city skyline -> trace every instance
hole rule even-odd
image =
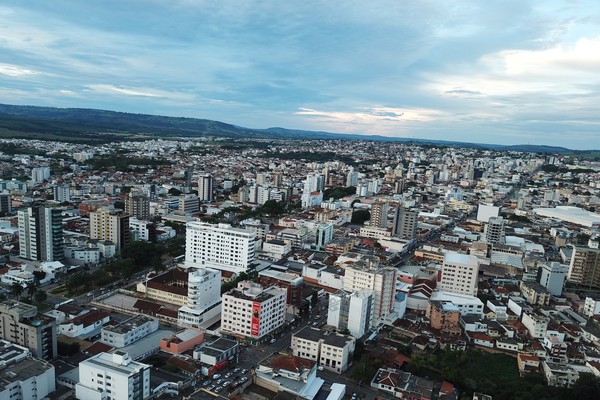
[[[93,3],[68,1],[23,3],[9,0],[1,6],[0,47],[0,103],[108,109],[118,111],[213,119],[254,129],[271,127],[410,138],[504,144],[546,144],[578,149],[594,149],[599,121],[595,111],[598,97],[600,57],[600,6],[590,1],[475,2],[464,1],[447,4],[434,1],[349,3],[343,6],[313,2],[281,4],[268,1],[243,3],[230,1],[212,2],[181,0],[167,4],[157,1],[136,1]]]

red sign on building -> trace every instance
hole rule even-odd
[[[253,305],[252,309],[251,330],[251,336],[258,336],[259,334],[260,314],[260,310],[261,304],[257,302],[254,302]]]

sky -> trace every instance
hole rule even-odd
[[[367,135],[504,144],[544,144],[579,149],[600,149],[600,2],[596,0],[417,0],[323,1],[241,0],[114,0],[94,1],[65,0],[3,0],[0,4],[0,103],[98,109],[211,119],[251,128],[275,127]]]

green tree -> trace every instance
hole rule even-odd
[[[41,290],[37,290],[35,293],[34,297],[36,303],[42,303],[46,301],[47,299],[47,294],[45,291]]]
[[[370,219],[370,214],[369,210],[363,209],[358,209],[353,212],[351,220],[351,223],[356,224],[362,225],[363,224]]]
[[[37,286],[36,282],[29,282],[27,285],[26,289],[30,300],[32,299],[37,290]]]
[[[19,283],[15,282],[11,285],[11,287],[10,291],[12,295],[14,295],[16,300],[19,300],[20,295],[23,293],[24,289]]]

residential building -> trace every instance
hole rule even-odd
[[[187,290],[187,303],[178,309],[178,326],[199,328],[197,327],[205,326],[208,321],[212,321],[220,315],[221,311],[221,271],[208,268],[202,268],[198,269],[188,269]]]
[[[120,351],[113,353],[100,353],[79,363],[79,381],[76,386],[76,397],[80,400],[113,400],[148,399],[151,394],[150,378],[151,372],[151,365],[133,361],[127,353]]]
[[[533,313],[524,312],[522,316],[521,322],[527,329],[531,337],[535,339],[540,339],[545,337],[550,318],[545,316]]]
[[[35,357],[46,360],[54,359],[57,355],[57,330],[56,319],[39,314],[38,313],[37,307],[24,303],[10,300],[0,303],[0,338],[28,348]]]
[[[260,364],[255,371],[255,383],[276,392],[282,391],[289,393],[298,398],[309,400],[313,400],[324,383],[323,379],[317,377],[317,362],[289,355],[279,355]]]
[[[130,242],[129,216],[109,208],[101,208],[97,210],[90,212],[89,216],[90,226],[90,237],[92,240],[97,239],[114,242],[118,251]]]
[[[45,261],[64,260],[64,247],[62,218],[61,211],[58,209],[43,207],[31,207],[18,212],[19,240],[20,256],[28,260]]]
[[[11,195],[7,193],[0,193],[0,213],[2,213],[7,214],[12,212],[12,202]]]
[[[556,296],[561,296],[563,289],[565,280],[569,271],[569,266],[567,265],[556,262],[550,262],[542,265],[541,269],[541,273],[539,283],[546,288],[551,295]]]
[[[293,355],[299,357],[309,359],[315,361],[324,368],[339,373],[343,373],[348,367],[351,361],[351,357],[354,352],[356,340],[355,337],[336,333],[323,331],[319,329],[311,327],[307,327],[292,335],[291,346]]]
[[[343,290],[349,292],[353,292],[365,289],[372,290],[374,295],[373,312],[373,323],[389,314],[393,310],[395,290],[396,275],[397,271],[395,268],[383,267],[376,260],[368,259],[362,259],[350,265],[345,269],[345,273],[343,281]]]
[[[572,366],[546,361],[542,361],[542,369],[547,381],[549,386],[570,387],[579,379],[579,373]]]
[[[101,331],[101,342],[112,347],[119,348],[125,347],[150,334],[158,330],[159,325],[158,320],[142,315],[137,315],[130,318],[116,324],[117,325],[104,326]]]
[[[455,334],[457,335],[461,333],[460,322],[460,309],[450,302],[434,301],[429,301],[428,308],[426,314],[427,318],[430,320],[430,324],[432,328],[439,330],[443,333]]]
[[[373,325],[374,291],[365,289],[354,292],[338,291],[329,295],[329,304],[327,318],[327,325],[333,326],[339,331],[343,331],[348,330],[353,337],[358,338],[363,337]]]
[[[417,221],[419,213],[419,211],[415,209],[407,209],[400,205],[396,207],[396,212],[393,224],[392,235],[405,240],[412,240],[416,238]]]
[[[250,281],[239,282],[238,287],[222,295],[221,334],[247,339],[254,343],[263,341],[269,335],[283,326],[285,321],[287,289],[273,286],[268,288]]]
[[[67,183],[62,185],[57,185],[53,186],[53,197],[54,201],[61,202],[69,202],[71,201],[70,192],[70,187]]]
[[[29,349],[0,339],[0,399],[9,399],[13,400],[28,399],[43,399],[56,390],[55,370],[54,366],[49,362],[31,358],[31,353]]]
[[[505,221],[503,217],[491,217],[485,225],[484,228],[484,234],[486,243],[491,244],[503,244],[505,240]]]
[[[216,372],[227,365],[229,360],[233,360],[239,354],[239,341],[220,338],[210,343],[205,342],[203,343],[193,351],[193,358],[199,361],[204,365],[209,367],[202,367],[202,375],[207,376],[211,376]]]
[[[50,167],[48,166],[39,166],[41,167],[36,167],[32,168],[31,173],[31,180],[32,180],[34,184],[40,183],[49,178],[50,178],[51,174]]]
[[[522,294],[529,304],[538,305],[542,306],[549,305],[551,296],[544,286],[534,281],[520,281],[520,289]]]
[[[202,268],[206,267],[238,273],[246,271],[250,263],[254,261],[255,257],[256,237],[253,231],[244,229],[234,228],[227,224],[211,224],[197,221],[187,222],[186,239],[186,267]]]
[[[129,217],[129,226],[131,233],[131,240],[136,241],[140,240],[150,242],[155,242],[157,238],[157,231],[156,224],[150,221],[146,220],[142,220],[135,217]]]
[[[134,217],[140,220],[150,220],[150,200],[146,195],[132,191],[125,199],[125,211],[130,217]]]
[[[198,183],[198,197],[201,202],[214,202],[214,197],[213,178],[211,174],[205,173],[206,174],[201,174]]]
[[[388,213],[390,207],[388,203],[383,201],[377,201],[371,205],[371,211],[369,225],[372,227],[383,228],[387,228]]]
[[[444,254],[444,261],[442,267],[441,278],[439,284],[441,290],[453,293],[476,296],[478,287],[479,261],[477,257],[456,253],[449,252]]]
[[[587,296],[584,303],[583,314],[588,317],[591,317],[595,315],[600,315],[600,298],[598,298]]]
[[[570,283],[589,288],[600,288],[600,249],[596,249],[592,248],[575,246],[573,249],[569,271],[567,275],[567,279]]]

